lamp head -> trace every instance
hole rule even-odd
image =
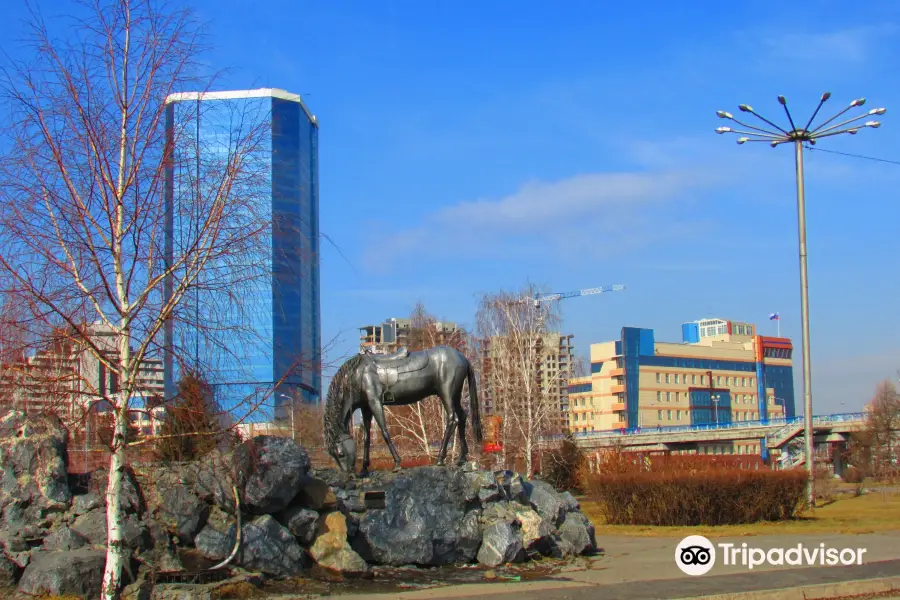
[[[746,137],[745,137],[738,138],[737,143],[738,144],[743,144],[748,141],[749,141],[750,138]]]
[[[864,98],[860,98],[851,102],[850,107],[855,107],[864,105],[866,103],[866,99]]]
[[[878,121],[867,121],[864,126],[866,127],[875,128],[879,128],[882,124]]]
[[[739,104],[739,109],[744,112],[753,112],[753,110],[751,106],[745,104],[741,104],[740,106]]]
[[[784,96],[780,95],[777,98],[778,102],[783,105],[786,105],[786,100]]]
[[[717,116],[720,118],[728,119],[732,119],[733,115],[730,112],[722,111],[721,110],[716,112]]]
[[[732,129],[728,127],[720,127],[716,129],[716,133],[721,134],[732,131]]]
[[[831,96],[831,93],[829,92],[824,92],[821,98],[822,103],[828,100]]]
[[[886,110],[886,108],[875,108],[877,109],[873,109],[868,112],[869,115],[881,115],[885,114]]]

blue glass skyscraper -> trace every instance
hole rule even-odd
[[[274,407],[274,417],[285,417],[284,405],[295,402],[316,403],[321,396],[321,340],[319,274],[318,123],[299,96],[275,88],[237,91],[171,94],[166,100],[166,142],[171,154],[165,172],[165,253],[168,266],[186,251],[181,245],[197,238],[192,229],[202,227],[204,186],[221,181],[221,177],[204,177],[231,167],[228,157],[238,138],[254,130],[254,144],[242,159],[241,169],[254,174],[252,186],[245,181],[234,184],[244,188],[230,191],[236,202],[250,202],[264,233],[258,255],[216,260],[202,272],[179,304],[178,315],[165,327],[165,396],[173,398],[180,373],[196,366],[214,385],[219,405],[226,409],[253,405],[253,397],[269,397],[263,406]],[[229,339],[229,324],[253,332],[253,336]],[[210,344],[209,323],[214,321],[219,330],[218,340]],[[255,276],[242,279],[240,269],[254,270]],[[166,297],[170,297],[173,288],[171,275],[166,284]],[[214,285],[216,280],[238,282],[230,286]],[[241,215],[240,206],[231,213]]]

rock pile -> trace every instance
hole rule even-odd
[[[313,471],[306,451],[287,438],[259,436],[229,451],[216,451],[195,463],[149,469],[126,476],[122,497],[125,514],[125,538],[136,560],[131,573],[181,570],[182,550],[189,549],[214,563],[232,556],[240,530],[240,542],[230,564],[278,578],[298,575],[313,564],[344,573],[364,573],[373,565],[422,566],[480,563],[492,567],[541,555],[560,558],[588,553],[595,549],[594,530],[569,492],[559,494],[545,481],[527,481],[512,472],[490,472],[441,467],[421,467],[397,473],[376,473],[365,479],[349,478],[333,470]],[[0,420],[0,583],[17,582],[20,591],[32,594],[93,594],[100,584],[107,528],[105,506],[106,472],[92,474],[87,491],[73,496],[66,479],[66,430],[53,418],[28,419],[11,412]],[[240,513],[235,515],[234,488],[238,490]]]

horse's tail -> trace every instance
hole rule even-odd
[[[469,393],[471,421],[472,428],[476,442],[480,444],[483,443],[483,434],[481,420],[479,400],[477,394],[477,389],[475,373],[471,363],[467,361],[467,378]]]

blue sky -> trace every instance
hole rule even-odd
[[[407,314],[419,299],[438,317],[472,326],[479,294],[535,282],[558,292],[621,282],[627,292],[566,300],[562,305],[565,331],[575,334],[579,354],[587,354],[589,343],[617,338],[623,325],[653,328],[661,341],[680,341],[680,323],[711,316],[756,322],[765,335],[776,332],[766,315],[780,311],[782,334],[795,338],[798,410],[801,406],[796,198],[792,149],[735,144],[735,137],[715,135],[717,108],[732,111],[742,102],[783,123],[776,95],[783,94],[804,123],[824,91],[832,92],[827,115],[863,95],[868,107],[887,106],[883,128],[821,142],[821,148],[900,160],[900,89],[895,76],[900,48],[900,5],[893,1],[873,2],[854,12],[837,1],[727,3],[646,3],[566,2],[553,9],[545,2],[302,1],[197,0],[198,16],[209,23],[211,68],[229,68],[218,88],[277,87],[302,94],[320,122],[321,228],[341,251],[325,242],[322,259],[323,338],[335,340],[332,361],[357,350],[359,325]],[[814,400],[817,413],[859,409],[882,378],[896,379],[900,361],[898,242],[900,166],[817,152],[806,152]],[[64,10],[65,1],[44,2],[45,12]],[[18,25],[7,20],[0,28],[6,40]]]

